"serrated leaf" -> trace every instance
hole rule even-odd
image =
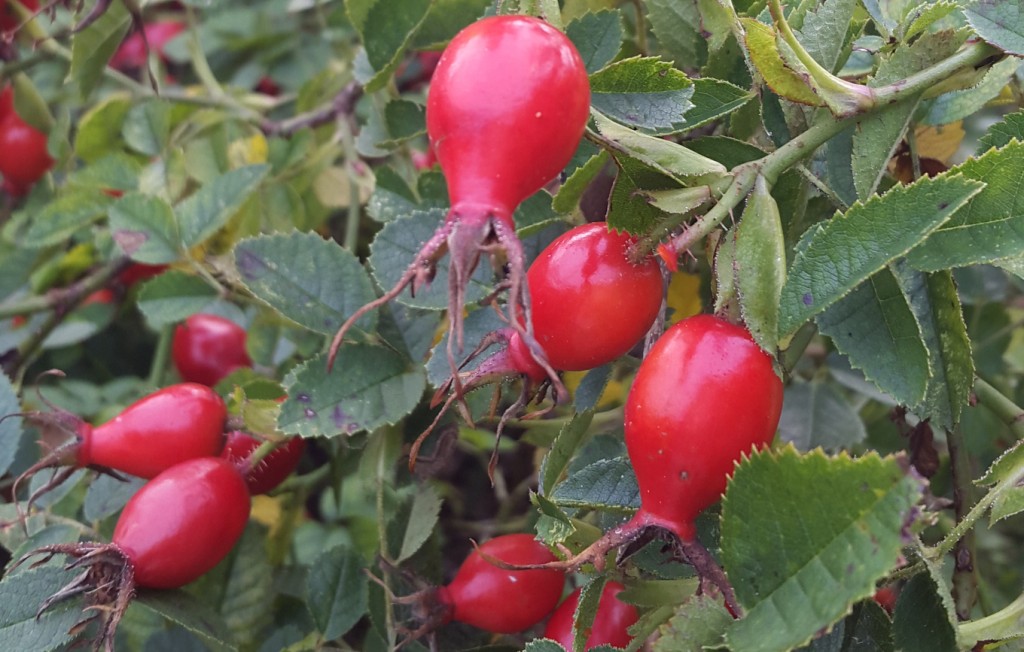
[[[758,176],[737,228],[734,270],[741,311],[745,324],[759,345],[768,352],[774,353],[777,348],[779,299],[786,277],[786,248],[784,234],[778,207],[763,177]]]
[[[592,410],[596,407],[611,377],[613,367],[612,362],[590,370],[584,376],[574,391],[573,406],[577,412]]]
[[[605,167],[609,160],[609,155],[607,151],[601,150],[597,154],[591,157],[581,166],[576,169],[572,173],[559,188],[552,202],[552,209],[559,213],[568,213],[578,204],[584,193],[591,183]]]
[[[269,166],[261,164],[243,167],[231,170],[203,185],[200,189],[176,206],[176,212],[183,244],[189,248],[201,243],[226,224],[242,205],[257,189],[260,183],[269,171]]]
[[[912,8],[904,19],[902,26],[902,35],[899,40],[905,42],[922,33],[934,24],[960,8],[960,4],[952,0],[937,0],[930,3],[922,4]]]
[[[171,125],[171,107],[168,102],[160,100],[151,100],[135,105],[129,110],[122,128],[122,134],[127,145],[136,151],[147,156],[154,157],[162,152],[169,137]]]
[[[693,0],[646,0],[647,19],[654,33],[657,37],[659,46],[667,56],[671,57],[678,68],[686,70],[696,70],[703,66],[707,58],[707,43],[701,29],[701,17],[697,3]]]
[[[139,177],[142,173],[143,167],[136,159],[124,153],[116,153],[106,155],[68,175],[67,180],[68,185],[92,189],[129,191],[137,189]]]
[[[549,639],[535,639],[526,644],[522,652],[566,652],[564,648],[558,643]]]
[[[849,616],[835,625],[831,631],[813,641],[805,647],[799,648],[799,652],[894,652],[891,621],[885,611],[873,600],[867,600],[858,604]]]
[[[593,625],[607,581],[607,576],[599,574],[593,578],[581,587],[573,617],[571,630],[573,643],[571,652],[583,652],[587,650],[597,651],[599,646],[586,647],[588,635]]]
[[[1024,194],[1017,191],[1024,182],[1024,142],[1012,142],[1000,149],[992,150],[978,158],[971,158],[946,174],[955,174],[984,183],[984,188],[920,245],[908,254],[907,259],[910,265],[923,271],[933,271],[994,261],[1024,253]]]
[[[908,405],[917,405],[924,397],[930,375],[929,358],[916,318],[891,271],[886,267],[815,318],[820,331],[832,339],[836,349],[848,357],[852,366],[863,371],[867,379],[900,403]]]
[[[313,437],[317,436],[336,437],[395,423],[414,409],[425,388],[425,376],[422,367],[411,368],[409,360],[388,348],[359,344],[346,344],[340,349],[332,372],[328,372],[325,355],[321,354],[308,360],[291,371],[283,382],[289,398],[282,405],[277,427],[284,433]]]
[[[109,5],[99,18],[87,27],[73,35],[71,49],[71,66],[68,74],[69,78],[77,83],[82,98],[88,98],[102,79],[105,67],[126,34],[131,24],[131,17],[124,3],[113,2]]]
[[[183,627],[200,638],[221,648],[236,649],[226,624],[217,612],[210,609],[209,605],[181,590],[140,590],[134,600],[133,605],[143,608]]]
[[[593,418],[593,410],[574,414],[570,420],[562,427],[544,458],[539,474],[539,481],[538,492],[543,495],[547,495],[556,484],[566,470],[586,435]]]
[[[693,105],[690,100],[694,92],[693,84],[685,74],[673,68],[670,63],[653,57],[637,57],[621,60],[609,65],[590,77],[592,106],[602,114],[632,128],[656,135],[670,134],[680,130],[685,122],[684,115]]]
[[[431,0],[356,0],[345,3],[346,10],[353,24],[361,35],[367,59],[375,74],[364,85],[367,92],[374,92],[382,87],[397,67],[402,55],[427,17],[432,4]]]
[[[18,234],[18,243],[23,247],[39,248],[65,242],[77,231],[104,216],[111,201],[110,197],[98,191],[83,190],[62,195],[48,203],[35,213],[24,231]]]
[[[177,261],[182,255],[180,229],[172,208],[160,198],[139,193],[129,193],[110,206],[108,214],[113,239],[126,255],[139,262],[151,264],[166,264]]]
[[[215,605],[234,641],[241,647],[249,649],[261,634],[261,626],[270,618],[274,603],[267,598],[274,593],[274,574],[267,556],[267,528],[251,521],[239,541],[225,559],[201,579],[197,589],[210,604]]]
[[[22,419],[17,413],[21,412],[21,405],[13,386],[6,373],[0,372],[0,415],[11,415],[0,422],[0,475],[6,474],[15,458],[23,431]]]
[[[709,77],[693,79],[693,94],[690,99],[692,106],[684,116],[685,123],[682,127],[684,131],[691,130],[725,116],[748,103],[754,97],[753,93],[725,81]]]
[[[137,305],[150,327],[157,331],[166,326],[179,322],[192,315],[202,312],[218,298],[218,292],[205,281],[197,276],[173,270],[168,270],[157,277],[143,284],[137,298]]]
[[[118,512],[146,481],[140,478],[128,477],[126,482],[106,474],[101,474],[90,482],[83,505],[83,515],[86,520],[96,522],[113,515]]]
[[[907,652],[951,652],[958,649],[954,626],[950,621],[937,587],[934,581],[928,573],[920,573],[912,578],[902,589],[894,611],[893,622],[893,636],[896,649]]]
[[[880,197],[875,196],[862,204],[856,204],[843,214],[838,214],[813,233],[803,249],[796,254],[783,289],[780,306],[780,338],[788,337],[808,319],[825,310],[891,261],[905,254],[944,222],[971,197],[981,191],[982,183],[956,176],[939,179],[923,178],[912,185],[896,187]]]
[[[923,481],[908,472],[905,464],[893,457],[883,458],[873,453],[854,460],[844,454],[830,458],[819,450],[802,455],[790,446],[777,451],[761,451],[738,465],[722,503],[722,562],[746,614],[728,629],[726,640],[734,652],[787,649],[806,643],[823,627],[846,615],[854,603],[874,594],[876,580],[885,575],[898,561],[908,515],[923,493]]]
[[[652,192],[674,190],[679,188],[679,182],[627,156],[614,158],[618,168],[611,192],[606,220],[610,228],[635,234],[647,233],[655,226],[664,213],[647,199]]]
[[[774,93],[791,101],[812,106],[824,106],[824,103],[807,81],[809,77],[802,76],[787,66],[779,50],[774,29],[752,18],[740,18],[745,31],[747,48],[751,61]]]
[[[376,297],[369,277],[358,259],[349,251],[317,234],[293,231],[289,233],[262,235],[239,242],[234,249],[235,266],[244,285],[259,299],[289,319],[317,333],[333,335],[347,319],[361,307]],[[375,327],[377,314],[373,312],[360,319],[355,326],[368,331]]]
[[[390,139],[385,143],[378,143],[378,145],[390,147],[426,133],[425,109],[423,105],[407,100],[397,99],[387,103],[384,108],[384,120]]]
[[[930,418],[933,425],[951,429],[959,420],[963,407],[967,404],[974,381],[974,366],[970,341],[952,274],[947,271],[927,274],[911,270],[904,265],[895,265],[894,273],[919,324],[925,345],[929,352],[930,377],[924,401],[912,408],[921,418]]]
[[[573,42],[583,61],[588,74],[596,72],[612,61],[620,50],[624,34],[621,12],[615,10],[604,10],[591,13],[587,13],[572,21],[566,27],[566,35]]]
[[[968,21],[981,38],[1007,52],[1024,57],[1024,12],[1020,3],[1012,0],[977,0],[963,10]]]
[[[997,148],[1005,146],[1013,140],[1024,141],[1024,109],[1013,113],[1005,115],[1001,121],[991,126],[980,139],[976,155],[980,155],[992,148]]]
[[[733,621],[732,617],[721,603],[705,594],[699,594],[691,597],[679,606],[670,620],[659,629],[659,636],[653,647],[653,652],[702,652],[706,649],[720,646],[726,630]]]
[[[306,587],[307,605],[319,630],[327,640],[338,638],[351,629],[367,611],[368,605],[367,579],[362,560],[354,550],[346,546],[337,546],[321,554],[313,564],[316,571],[309,574]]]
[[[990,512],[990,518],[993,523],[1024,511],[1024,444],[1018,441],[1014,446],[1005,452],[996,459],[982,477],[977,480],[976,484],[992,487],[989,491],[994,493]]]
[[[75,574],[58,567],[41,567],[6,575],[0,583],[0,649],[22,652],[48,652],[60,648],[73,639],[70,630],[82,618],[81,605],[75,601],[58,603],[44,613],[37,619],[36,614],[42,602],[72,580]]]
[[[133,105],[129,96],[123,95],[113,95],[96,104],[83,114],[78,124],[74,142],[75,153],[87,163],[91,163],[109,154],[118,152],[123,142],[121,135],[121,127],[129,110]]]
[[[805,452],[819,447],[832,451],[849,448],[865,439],[866,433],[864,423],[848,402],[834,386],[817,380],[805,383],[793,384],[786,388],[782,413],[778,427],[780,441],[793,444],[798,450]]]
[[[411,503],[408,520],[405,524],[404,534],[398,555],[394,559],[394,563],[400,563],[414,555],[430,537],[438,520],[443,501],[441,497],[431,485],[423,485],[416,488]]]
[[[640,496],[635,474],[627,458],[621,457],[597,461],[572,473],[565,481],[555,487],[549,497],[552,503],[563,508],[596,509],[618,512],[632,512],[640,507]]]
[[[442,208],[412,212],[406,217],[389,222],[379,231],[371,245],[370,263],[378,283],[385,289],[389,289],[397,282],[422,246],[434,233],[445,218],[445,212]],[[415,296],[406,291],[396,299],[400,302],[418,308],[439,310],[448,308],[448,270],[449,258],[445,255],[437,262],[436,273],[428,286],[417,289]],[[477,301],[490,293],[493,273],[489,265],[484,263],[477,266],[468,283],[465,299],[467,304]]]
[[[858,3],[854,0],[826,0],[804,17],[803,23],[797,35],[797,39],[812,58],[830,72],[835,72],[841,54],[846,43],[846,38]]]
[[[682,183],[688,179],[715,173],[724,174],[726,170],[724,165],[705,157],[677,143],[640,133],[618,124],[594,111],[592,115],[599,134],[599,142],[616,156],[623,155],[633,158],[656,171]]]
[[[1010,82],[1021,63],[1019,59],[1007,58],[992,65],[978,83],[970,88],[952,91],[938,96],[931,103],[927,113],[920,121],[924,124],[939,125],[951,123],[971,115],[981,110],[989,101],[998,96],[1004,87]]]

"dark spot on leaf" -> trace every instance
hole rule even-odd
[[[802,298],[804,305],[809,306],[813,304],[813,297],[811,293],[805,293]]]
[[[939,210],[943,210],[947,208],[949,206],[949,202],[942,202],[938,205]]]
[[[111,234],[114,240],[126,254],[130,256],[145,244],[149,238],[146,232],[129,230],[116,230]]]
[[[342,409],[340,405],[336,405],[333,409],[332,414],[332,420],[339,431],[344,431],[350,433],[359,429],[359,425],[352,421],[350,417]]]
[[[306,403],[310,403],[311,399],[309,395],[304,393],[301,393],[296,396],[296,400],[300,402]]]
[[[262,258],[251,252],[244,249],[236,249],[236,265],[242,277],[247,281],[251,281],[260,278],[270,268]]]

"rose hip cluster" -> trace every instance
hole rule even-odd
[[[52,167],[54,162],[47,150],[47,136],[30,125],[16,112],[14,105],[14,94],[12,86],[6,85],[0,88],[0,175],[3,179],[2,187],[5,192],[14,197],[21,197],[27,194],[35,183]]]

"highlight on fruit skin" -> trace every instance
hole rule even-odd
[[[454,373],[457,368],[454,351],[463,349],[462,319],[467,285],[482,256],[488,256],[496,270],[506,269],[498,288],[508,290],[504,319],[519,333],[552,380],[557,377],[533,338],[525,279],[525,256],[511,216],[518,205],[553,179],[564,169],[579,145],[589,115],[590,91],[586,68],[576,48],[563,33],[540,19],[528,16],[506,15],[481,19],[460,31],[445,49],[432,76],[426,109],[428,139],[447,181],[451,207],[442,225],[425,243],[394,286],[350,316],[334,336],[328,355],[328,368],[332,366],[346,333],[361,316],[393,299],[409,287],[413,293],[433,279],[438,261],[447,253],[450,259],[448,283],[449,361]],[[524,315],[525,326],[515,316]]]

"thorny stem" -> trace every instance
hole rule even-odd
[[[974,529],[972,529],[956,542],[954,549],[954,569],[952,578],[953,592],[957,617],[961,620],[968,620],[977,597],[978,586],[974,563],[976,557]],[[965,517],[972,498],[972,477],[969,455],[966,449],[962,430],[955,428],[946,432],[947,444],[950,456],[954,509],[957,522]]]
[[[1024,440],[1024,409],[1017,405],[996,388],[980,377],[975,378],[974,393],[979,403],[991,411],[1008,426],[1016,438]]]

